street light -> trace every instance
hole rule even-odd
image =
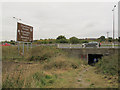
[[[113,12],[113,49],[115,45],[114,46],[115,42],[114,44],[114,39],[115,27],[115,17],[114,13],[116,5],[115,4],[112,10]]]
[[[21,21],[21,19],[14,17],[12,17],[18,21]]]
[[[107,32],[107,40],[109,36],[109,32]]]

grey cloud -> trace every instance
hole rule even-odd
[[[80,2],[72,2],[74,3],[66,2],[62,2],[58,3],[54,2],[47,2],[31,3],[27,3],[23,2],[25,3],[4,3],[2,8],[3,12],[3,31],[4,29],[3,35],[4,35],[3,39],[13,39],[15,38],[16,26],[15,26],[16,21],[11,18],[14,16],[21,18],[23,22],[33,26],[34,28],[34,39],[47,38],[55,38],[59,35],[64,35],[68,38],[72,37],[70,36],[75,36],[79,38],[88,37],[98,37],[101,35],[105,35],[105,34],[108,30],[111,34],[112,32],[112,12],[111,10],[114,4],[113,2],[111,3],[107,2],[105,3],[87,2],[86,3]],[[7,31],[9,33],[11,34],[9,35],[5,33]],[[9,36],[11,38],[6,38]]]

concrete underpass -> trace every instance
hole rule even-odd
[[[82,49],[78,48],[62,48],[63,51],[67,52],[69,56],[81,58],[82,60],[86,60],[90,66],[93,62],[94,64],[94,59],[97,63],[103,56],[108,56],[113,54],[118,53],[118,52],[120,49],[118,48],[103,48],[105,49],[101,48],[80,48]]]
[[[104,55],[100,54],[88,54],[88,64],[91,65],[98,62],[102,57]]]

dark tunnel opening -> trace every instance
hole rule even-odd
[[[88,54],[88,64],[94,66],[95,64],[96,63],[101,59],[103,55],[101,54]]]

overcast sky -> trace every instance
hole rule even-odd
[[[12,3],[4,2],[6,3],[2,3],[2,40],[16,40],[16,36],[17,30],[16,23],[17,21],[11,17],[16,17],[22,19],[22,23],[33,26],[34,30],[33,39],[40,39],[51,38],[55,38],[60,35],[65,35],[67,39],[68,38],[74,36],[78,38],[97,38],[103,35],[104,36],[106,36],[108,31],[111,38],[112,34],[112,10],[114,5],[118,3],[112,2],[15,2],[10,2]],[[115,16],[116,20],[115,25],[115,36],[118,37],[118,32],[117,23],[118,17],[117,12],[118,14],[118,9],[116,6],[115,12]]]

